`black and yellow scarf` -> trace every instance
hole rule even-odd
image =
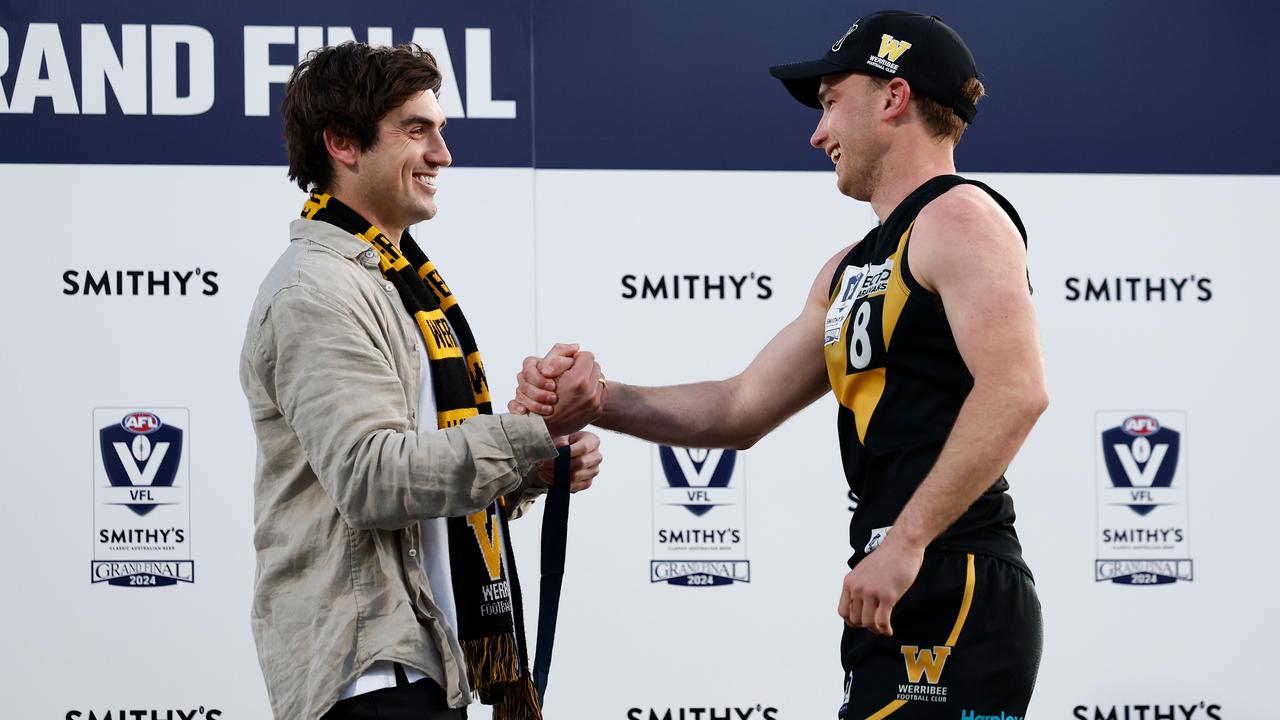
[[[528,667],[520,589],[510,542],[504,501],[500,498],[484,510],[465,517],[447,519],[452,581],[458,616],[458,635],[465,657],[470,681],[483,703],[495,705],[494,720],[537,720],[542,714]],[[439,429],[454,426],[475,415],[493,414],[487,381],[475,340],[459,304],[437,270],[406,231],[397,246],[358,213],[330,195],[312,192],[301,217],[331,224],[368,243],[379,254],[381,274],[394,285],[425,340]]]

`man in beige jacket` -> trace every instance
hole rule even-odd
[[[569,436],[574,448],[572,489],[588,487],[600,464],[597,436],[580,432],[603,408],[604,385],[589,352],[559,382],[558,412],[549,418],[488,413],[488,390],[478,351],[467,355],[463,411],[442,404],[460,390],[443,386],[442,369],[463,367],[461,347],[474,342],[453,296],[428,260],[421,273],[439,307],[411,314],[406,287],[419,273],[395,273],[412,255],[407,227],[435,216],[436,179],[452,160],[441,133],[447,121],[435,95],[442,81],[433,56],[413,45],[385,49],[352,43],[315,52],[293,72],[283,106],[291,179],[312,193],[302,218],[290,224],[290,245],[266,276],[251,312],[239,371],[258,443],[255,507],[256,584],[252,610],[253,633],[276,718],[458,718],[476,688],[459,641],[453,586],[459,571],[444,519],[480,514],[476,535],[487,561],[511,563],[499,524],[548,477],[557,438]],[[500,497],[507,507],[485,526],[483,511]],[[368,230],[344,229],[342,218],[358,218]]]

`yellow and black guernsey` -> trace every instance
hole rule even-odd
[[[834,272],[824,330],[824,352],[829,379],[839,405],[838,431],[845,476],[858,502],[850,527],[851,567],[877,547],[934,464],[974,383],[956,345],[940,297],[924,288],[912,274],[909,261],[912,231],[918,214],[930,202],[957,185],[970,183],[986,191],[1010,216],[1026,241],[1026,234],[1018,214],[1005,199],[983,184],[950,174],[933,178],[906,197],[885,221],[848,252]],[[961,517],[931,545],[929,549],[981,553],[1007,560],[1026,570],[1013,524],[1015,515],[1006,480],[1001,475]]]

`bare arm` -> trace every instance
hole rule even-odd
[[[932,215],[922,213],[917,228],[922,234],[912,242],[911,265],[921,283],[941,296],[957,346],[975,382],[936,463],[898,518],[893,530],[901,540],[924,547],[949,527],[1005,471],[1048,402],[1035,314],[1027,283],[1026,253],[1019,233],[1002,210],[982,190],[968,185],[954,189]]]
[[[947,529],[1007,467],[1048,402],[1034,310],[1026,282],[1026,254],[1019,233],[1001,209],[979,188],[959,185],[930,205],[919,215],[909,248],[910,268],[918,281],[941,296],[957,347],[975,381],[935,465],[899,515],[885,541],[846,576],[839,613],[851,624],[891,635],[890,612],[916,578],[926,545]]]
[[[722,447],[747,448],[792,415],[818,399],[828,388],[822,348],[823,325],[828,301],[828,291],[835,268],[846,253],[847,247],[825,264],[812,285],[801,313],[769,342],[742,373],[727,379],[663,387],[641,387],[608,380],[608,396],[603,415],[594,423],[599,426],[655,442],[694,447]],[[518,413],[527,405],[537,412],[549,411],[556,398],[537,368],[542,361],[530,357],[518,379],[517,398],[509,408]]]

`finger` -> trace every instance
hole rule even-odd
[[[572,365],[572,358],[578,353],[579,345],[575,344],[556,343],[539,362],[539,368],[550,369],[561,366],[564,359],[569,358],[568,364],[563,364],[562,369],[566,369]]]
[[[553,411],[553,407],[536,401],[523,394],[523,392],[518,391],[514,400],[521,404],[527,409],[532,412],[541,415],[550,415]]]
[[[555,385],[554,381],[544,375],[539,369],[540,359],[536,357],[531,356],[524,359],[521,370],[517,377],[518,382],[526,382],[546,390],[555,390]]]
[[[553,439],[554,446],[558,448],[562,448],[570,444],[571,437],[560,436]]]
[[[893,633],[890,621],[894,603],[888,602],[879,604],[876,610],[874,619],[876,632],[892,638]]]
[[[592,485],[592,480],[590,479],[571,483],[570,488],[570,493],[576,493],[583,490],[589,489]]]
[[[861,627],[869,629],[873,632],[879,632],[875,623],[876,611],[878,604],[874,595],[864,597],[862,605],[859,623]]]
[[[544,359],[538,366],[538,370],[545,376],[549,378],[557,377],[562,374],[574,364],[574,357],[556,356],[548,359]]]
[[[528,413],[527,407],[514,400],[509,401],[507,406],[509,412],[513,414],[524,415]]]
[[[554,404],[557,400],[557,396],[554,391],[554,383],[552,382],[553,389],[549,390],[545,389],[545,385],[539,382],[531,382],[528,376],[523,371],[517,375],[518,386],[517,390],[537,402],[545,404]]]
[[[593,452],[597,451],[600,445],[600,441],[599,437],[592,433],[584,431],[580,431],[568,437],[572,448],[571,453],[571,457],[576,459]]]
[[[595,382],[595,379],[591,378],[590,374],[595,364],[594,357],[592,353],[588,351],[582,351],[577,354],[575,361],[571,368],[565,372],[566,379],[572,378],[573,382],[578,382],[582,384],[578,386],[586,389],[586,381]]]
[[[849,614],[850,596],[847,589],[847,585],[842,584],[842,588],[837,607],[837,613],[846,624],[849,624]]]
[[[571,464],[571,471],[578,472],[592,471],[598,473],[598,466],[602,463],[603,457],[601,453],[597,452],[593,452],[581,457],[572,459]]]

